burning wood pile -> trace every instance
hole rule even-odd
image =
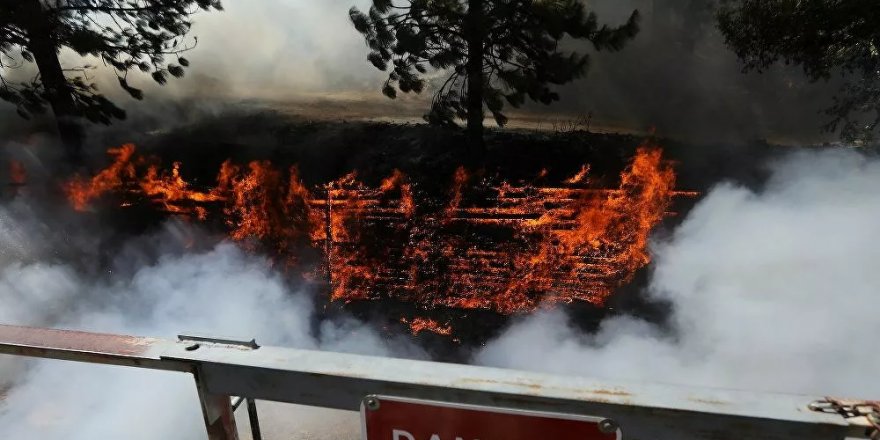
[[[326,184],[306,186],[295,167],[283,171],[267,161],[255,161],[243,166],[227,161],[220,168],[215,187],[198,189],[182,178],[180,162],[162,170],[157,160],[139,156],[132,144],[108,150],[115,162],[90,178],[77,177],[64,186],[72,207],[83,212],[105,195],[115,194],[123,207],[145,202],[164,212],[202,222],[222,220],[231,239],[269,251],[280,265],[328,282],[331,300],[348,302],[390,298],[424,308],[486,309],[502,314],[532,311],[541,303],[585,301],[601,306],[616,288],[630,281],[636,271],[649,262],[648,241],[652,229],[667,215],[673,197],[693,194],[674,190],[676,175],[658,147],[644,144],[620,176],[618,188],[598,188],[592,183],[589,166],[558,184],[547,182],[543,172],[534,181],[512,183],[459,168],[450,179],[448,192],[442,197],[428,195],[405,174],[397,170],[376,186],[367,186],[353,173]],[[414,331],[449,332],[443,325],[418,318],[406,322]],[[315,266],[302,258],[304,248],[320,256]]]

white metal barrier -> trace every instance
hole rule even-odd
[[[178,341],[150,338],[0,325],[0,354],[17,355],[191,373],[194,378],[210,440],[230,440],[239,438],[233,412],[241,401],[247,401],[252,421],[256,422],[255,399],[356,411],[370,396],[386,396],[498,408],[597,417],[616,425],[625,440],[741,440],[760,439],[783,440],[841,440],[851,438],[876,438],[877,415],[875,403],[837,400],[825,397],[763,393],[650,384],[613,384],[582,378],[472,366],[259,346],[253,341],[234,341],[182,335]]]

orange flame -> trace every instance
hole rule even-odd
[[[230,237],[235,240],[242,241],[254,239],[269,244],[278,254],[288,253],[296,247],[323,238],[320,213],[312,209],[310,193],[300,180],[298,169],[293,166],[289,171],[286,184],[281,172],[277,170],[267,161],[254,161],[249,164],[247,171],[243,171],[237,166],[228,161],[222,164],[218,179],[218,186],[211,192],[211,197],[225,201],[224,212],[226,223],[230,228]],[[287,264],[295,263],[295,258],[289,258]]]
[[[462,191],[465,185],[470,178],[470,177],[464,167],[459,166],[454,174],[450,200],[449,204],[448,204],[444,213],[444,218],[448,219],[452,217],[458,209],[462,201]]]
[[[130,162],[136,149],[133,144],[126,144],[119,148],[112,148],[108,150],[108,154],[115,157],[114,163],[90,179],[76,178],[64,185],[64,191],[75,210],[82,211],[86,210],[91,202],[106,193],[119,189],[123,183],[123,179],[135,179],[135,173],[134,165]]]
[[[423,307],[482,308],[506,314],[533,310],[543,302],[587,301],[600,306],[616,288],[630,281],[635,271],[649,263],[648,242],[651,231],[666,215],[673,196],[691,194],[674,191],[675,174],[658,147],[640,146],[631,164],[622,172],[618,189],[589,188],[589,165],[558,186],[540,186],[485,179],[476,182],[463,167],[456,169],[446,203],[429,203],[405,174],[397,169],[376,187],[368,187],[353,172],[325,185],[309,188],[303,183],[295,166],[285,173],[266,161],[253,161],[244,169],[228,161],[221,166],[214,189],[204,192],[195,190],[182,178],[178,162],[165,174],[153,164],[139,178],[132,162],[133,145],[109,150],[115,162],[90,180],[75,179],[65,186],[72,206],[80,211],[105,192],[132,187],[169,213],[183,214],[203,220],[211,213],[222,214],[232,240],[262,243],[290,265],[300,262],[293,256],[298,249],[311,247],[324,255],[322,271],[328,278],[331,300],[348,301],[388,298],[411,302]],[[445,327],[431,321],[407,321],[411,328],[443,334]]]
[[[426,331],[445,336],[451,336],[453,329],[451,325],[447,324],[443,325],[433,319],[417,317],[410,320],[406,318],[401,318],[400,322],[409,326],[411,332],[415,337],[421,333]]]
[[[590,165],[583,165],[578,173],[565,181],[564,183],[571,185],[582,183],[586,178],[589,173],[590,169]]]
[[[201,206],[190,207],[181,206],[182,203],[191,202],[199,203],[219,201],[223,199],[212,193],[192,190],[180,175],[180,163],[175,161],[170,175],[160,173],[155,165],[149,166],[146,175],[138,182],[143,193],[162,207],[166,212],[178,214],[193,214],[201,220],[205,220],[208,212]]]

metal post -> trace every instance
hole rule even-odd
[[[262,440],[262,437],[259,422],[256,404],[255,405],[255,400],[251,398],[246,398],[250,426],[253,440]]]
[[[209,440],[239,440],[238,433],[230,396],[219,394],[212,394],[207,391],[205,385],[200,379],[201,375],[198,371],[194,374],[199,397],[201,404],[203,416]]]

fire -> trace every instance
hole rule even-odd
[[[441,324],[433,319],[417,317],[410,320],[406,318],[401,318],[400,322],[409,326],[412,334],[416,336],[425,331],[431,332],[440,335],[447,336],[451,336],[453,329],[451,325],[447,324]]]
[[[64,185],[64,191],[75,210],[82,211],[86,210],[91,202],[104,194],[118,189],[122,186],[125,179],[131,180],[135,178],[135,168],[131,160],[135,152],[135,145],[127,144],[119,148],[112,148],[108,150],[108,154],[115,158],[114,163],[90,179],[76,178]]]
[[[302,249],[312,249],[322,256],[319,268],[302,267],[305,273],[325,276],[332,300],[345,302],[388,298],[409,302],[424,309],[439,307],[488,309],[505,314],[532,311],[542,303],[585,301],[601,306],[616,288],[630,281],[637,270],[649,263],[648,242],[651,231],[666,215],[673,197],[691,194],[675,191],[675,173],[657,146],[641,146],[629,166],[621,173],[617,189],[591,187],[590,166],[584,165],[579,172],[557,185],[514,183],[492,178],[476,178],[461,166],[454,172],[448,193],[440,198],[426,194],[403,172],[396,170],[376,187],[367,186],[353,172],[325,185],[305,186],[296,167],[283,171],[267,161],[253,161],[245,167],[227,161],[220,167],[215,188],[196,190],[181,176],[181,163],[175,163],[167,173],[149,160],[134,159],[134,145],[109,150],[115,162],[91,179],[76,178],[64,186],[73,207],[79,211],[107,192],[136,193],[166,212],[202,221],[220,215],[231,239],[268,249],[288,267],[306,264],[297,257]],[[447,327],[430,320],[419,318],[406,322],[415,333],[428,330],[444,335]]]
[[[267,161],[255,161],[250,163],[246,171],[228,161],[222,165],[218,178],[218,185],[211,194],[212,199],[225,201],[224,213],[226,223],[230,229],[230,238],[238,241],[255,240],[265,243],[269,243],[276,253],[290,253],[295,247],[311,242],[316,242],[324,238],[320,226],[321,220],[320,213],[311,208],[311,194],[299,178],[298,170],[294,167],[289,170],[286,183],[281,172],[277,170]],[[293,264],[295,259],[287,262]]]
[[[207,212],[203,206],[195,206],[191,210],[180,204],[187,202],[201,203],[208,202],[216,202],[223,199],[212,193],[206,193],[191,189],[188,183],[184,181],[180,175],[180,163],[175,161],[170,175],[160,173],[156,165],[149,166],[145,175],[139,182],[140,188],[145,195],[158,204],[167,212],[178,214],[194,213],[200,219],[204,221],[207,217]]]
[[[590,165],[583,165],[578,173],[573,176],[565,181],[564,183],[570,185],[578,184],[584,182],[588,175],[590,170]]]

